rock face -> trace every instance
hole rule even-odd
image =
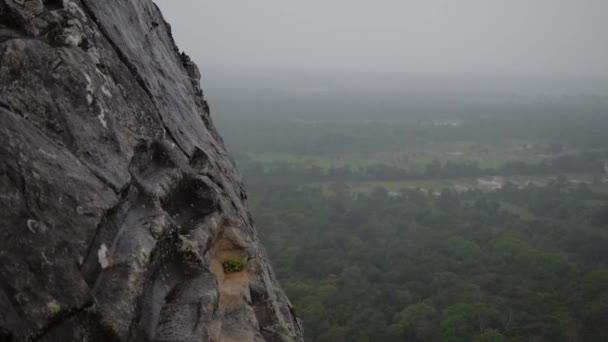
[[[199,87],[199,71],[186,55],[180,54],[158,8],[149,0],[0,0],[0,221],[0,341],[302,341],[301,326],[277,282],[259,242],[246,203],[246,193],[209,115],[209,108]],[[228,259],[244,266],[226,272],[224,265]]]

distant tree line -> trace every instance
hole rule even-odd
[[[497,168],[481,168],[478,163],[456,162],[449,161],[443,163],[436,160],[430,163],[421,171],[409,170],[394,166],[382,164],[354,167],[348,166],[332,167],[325,169],[314,165],[306,167],[290,162],[276,161],[271,163],[255,161],[244,156],[237,160],[241,170],[249,182],[258,182],[269,183],[280,181],[287,183],[306,181],[313,182],[348,181],[390,181],[436,179],[464,178],[494,175],[512,176],[517,175],[534,175],[576,173],[604,174],[604,161],[608,156],[607,152],[584,152],[586,153],[561,155],[535,164],[522,161],[514,161],[508,162]]]

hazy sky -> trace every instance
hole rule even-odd
[[[203,70],[220,66],[240,68],[259,67],[272,68],[313,67],[377,69],[410,72],[469,73],[518,73],[584,75],[608,75],[608,0],[320,0],[155,0],[172,26],[175,38],[181,49],[190,54]]]

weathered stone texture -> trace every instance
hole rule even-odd
[[[259,242],[246,205],[246,193],[210,117],[209,108],[199,87],[200,71],[187,55],[179,53],[159,9],[149,0],[0,0],[0,221],[0,341],[302,341],[301,326],[277,282]],[[221,264],[226,257],[248,260],[241,272],[225,273]]]

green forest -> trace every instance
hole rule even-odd
[[[405,191],[392,198],[383,187],[353,199],[345,184],[334,184],[332,195],[325,195],[321,188],[269,187],[252,187],[252,207],[261,235],[284,286],[294,303],[297,314],[304,319],[307,337],[314,341],[603,341],[608,320],[608,229],[608,194],[590,191],[587,186],[572,186],[559,180],[546,186],[521,190],[508,186],[494,193],[473,192],[459,193],[446,189],[439,196],[425,195],[417,191]]]

